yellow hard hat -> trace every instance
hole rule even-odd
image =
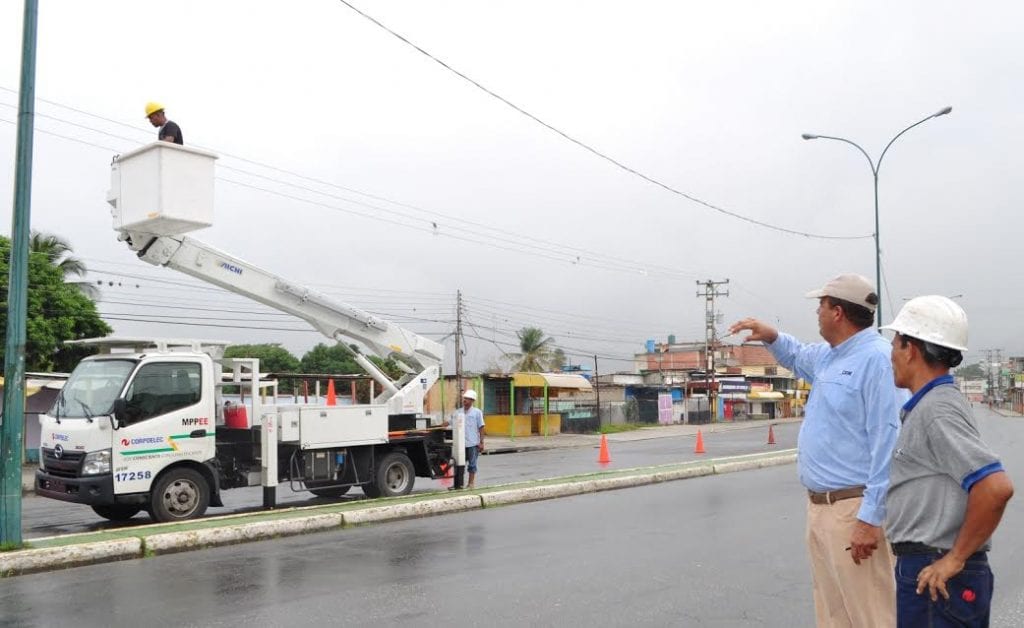
[[[162,104],[155,102],[148,102],[145,107],[146,116],[147,118],[153,114],[157,112],[161,111],[165,108]]]

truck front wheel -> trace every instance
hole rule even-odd
[[[196,518],[204,514],[209,504],[210,492],[206,479],[197,471],[187,468],[176,468],[165,473],[157,482],[150,497],[150,514],[156,522],[174,522]]]
[[[374,477],[374,482],[362,487],[365,494],[370,497],[389,497],[407,495],[412,491],[415,477],[415,468],[407,455],[401,452],[391,452],[384,456],[377,467]]]
[[[96,514],[106,519],[113,521],[127,521],[143,509],[139,506],[127,505],[93,505],[92,508]]]

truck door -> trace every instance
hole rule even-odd
[[[196,361],[152,361],[139,366],[125,393],[125,408],[122,426],[114,434],[113,450],[114,472],[114,491],[118,494],[148,491],[152,481],[162,469],[179,460],[205,461],[214,457],[215,439],[212,395],[208,393],[204,399],[204,376],[203,369],[211,367]]]

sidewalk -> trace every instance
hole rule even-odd
[[[996,408],[994,407],[989,410],[1003,417],[1008,418],[1019,418],[1024,417],[1024,415],[1018,413],[1010,409],[1004,408]]]
[[[781,418],[783,419],[719,422],[699,425],[687,424],[651,425],[635,430],[607,434],[608,443],[616,443],[675,437],[695,437],[699,429],[704,434],[749,429],[762,429],[767,430],[769,425],[801,422],[803,418]],[[600,434],[554,434],[545,436],[512,437],[487,435],[485,442],[487,454],[497,454],[579,447],[599,447]]]

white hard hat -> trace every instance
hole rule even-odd
[[[947,297],[935,295],[913,298],[904,305],[892,323],[882,328],[940,346],[960,351],[967,351],[968,322],[966,313],[957,303]]]
[[[467,398],[473,400],[477,400],[477,394],[475,390],[470,389],[470,390],[465,391],[463,394],[463,398]]]

